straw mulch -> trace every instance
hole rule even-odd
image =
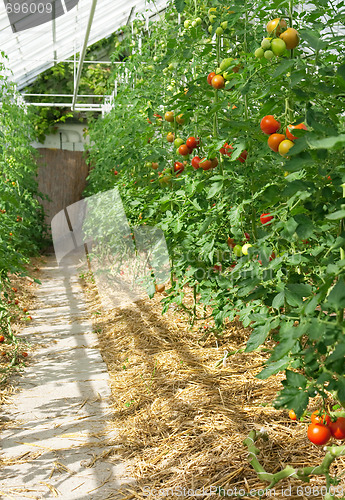
[[[268,354],[267,352],[243,353],[250,331],[236,321],[228,325],[221,340],[209,335],[205,343],[198,342],[206,330],[203,325],[189,329],[188,318],[184,312],[172,308],[162,316],[161,293],[123,309],[102,310],[97,290],[91,279],[85,278],[83,284],[95,330],[98,334],[100,350],[110,373],[113,404],[113,414],[108,426],[117,437],[111,443],[114,448],[113,460],[117,460],[118,453],[128,462],[129,472],[136,481],[136,486],[124,488],[118,497],[123,499],[168,497],[181,498],[181,488],[186,498],[198,493],[200,498],[219,498],[219,494],[203,495],[197,489],[217,486],[227,489],[259,490],[269,484],[260,480],[247,460],[248,454],[243,442],[251,430],[265,428],[270,438],[268,442],[258,441],[257,445],[261,451],[259,458],[266,471],[274,473],[289,465],[297,468],[320,464],[325,452],[309,442],[306,435],[307,425],[290,421],[286,411],[273,409],[270,405],[280,388],[281,375],[262,381],[255,378]],[[278,498],[324,498],[319,493],[320,487],[325,485],[324,478],[315,476],[309,484],[291,479],[277,484],[273,497]],[[223,356],[225,351],[241,350],[228,358],[226,365],[215,366]],[[332,474],[344,470],[345,459],[338,459],[332,469]],[[296,490],[297,486],[303,487],[304,494]],[[291,491],[281,491],[291,485]],[[315,487],[311,494],[307,488]]]

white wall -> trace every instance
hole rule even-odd
[[[47,135],[44,143],[34,142],[32,144],[33,147],[39,149],[39,148],[60,149],[74,151],[84,151],[84,145],[89,143],[89,136],[84,137],[84,133],[85,125],[76,123],[77,124],[62,124],[58,126],[58,130],[55,134]]]

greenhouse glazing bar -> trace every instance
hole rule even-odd
[[[88,45],[88,42],[95,11],[97,3],[97,0],[93,0],[92,3],[88,22],[85,34],[83,47],[80,56],[76,80],[74,86],[74,93],[72,103],[72,111],[76,110],[75,109],[77,96],[81,74],[82,69]]]

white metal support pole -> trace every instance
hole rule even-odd
[[[75,110],[78,91],[81,75],[83,65],[88,44],[89,37],[93,20],[96,7],[97,3],[97,0],[92,0],[92,3],[88,22],[85,34],[83,47],[80,56],[79,60],[77,76],[75,84],[74,93],[72,103],[72,111]]]

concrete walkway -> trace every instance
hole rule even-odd
[[[21,334],[32,343],[41,346],[34,354],[30,355],[31,363],[19,379],[19,391],[1,417],[12,422],[12,427],[1,433],[2,459],[9,464],[1,467],[0,475],[0,498],[37,499],[60,497],[65,500],[103,500],[119,498],[116,492],[120,485],[132,481],[124,476],[124,465],[119,461],[117,465],[106,461],[106,456],[115,449],[111,444],[111,436],[105,427],[109,416],[109,400],[110,392],[107,369],[97,348],[97,337],[92,331],[92,325],[88,318],[82,290],[72,260],[62,273],[54,257],[48,257],[40,278],[42,283],[36,294],[42,306],[35,311],[30,311],[34,320]]]

